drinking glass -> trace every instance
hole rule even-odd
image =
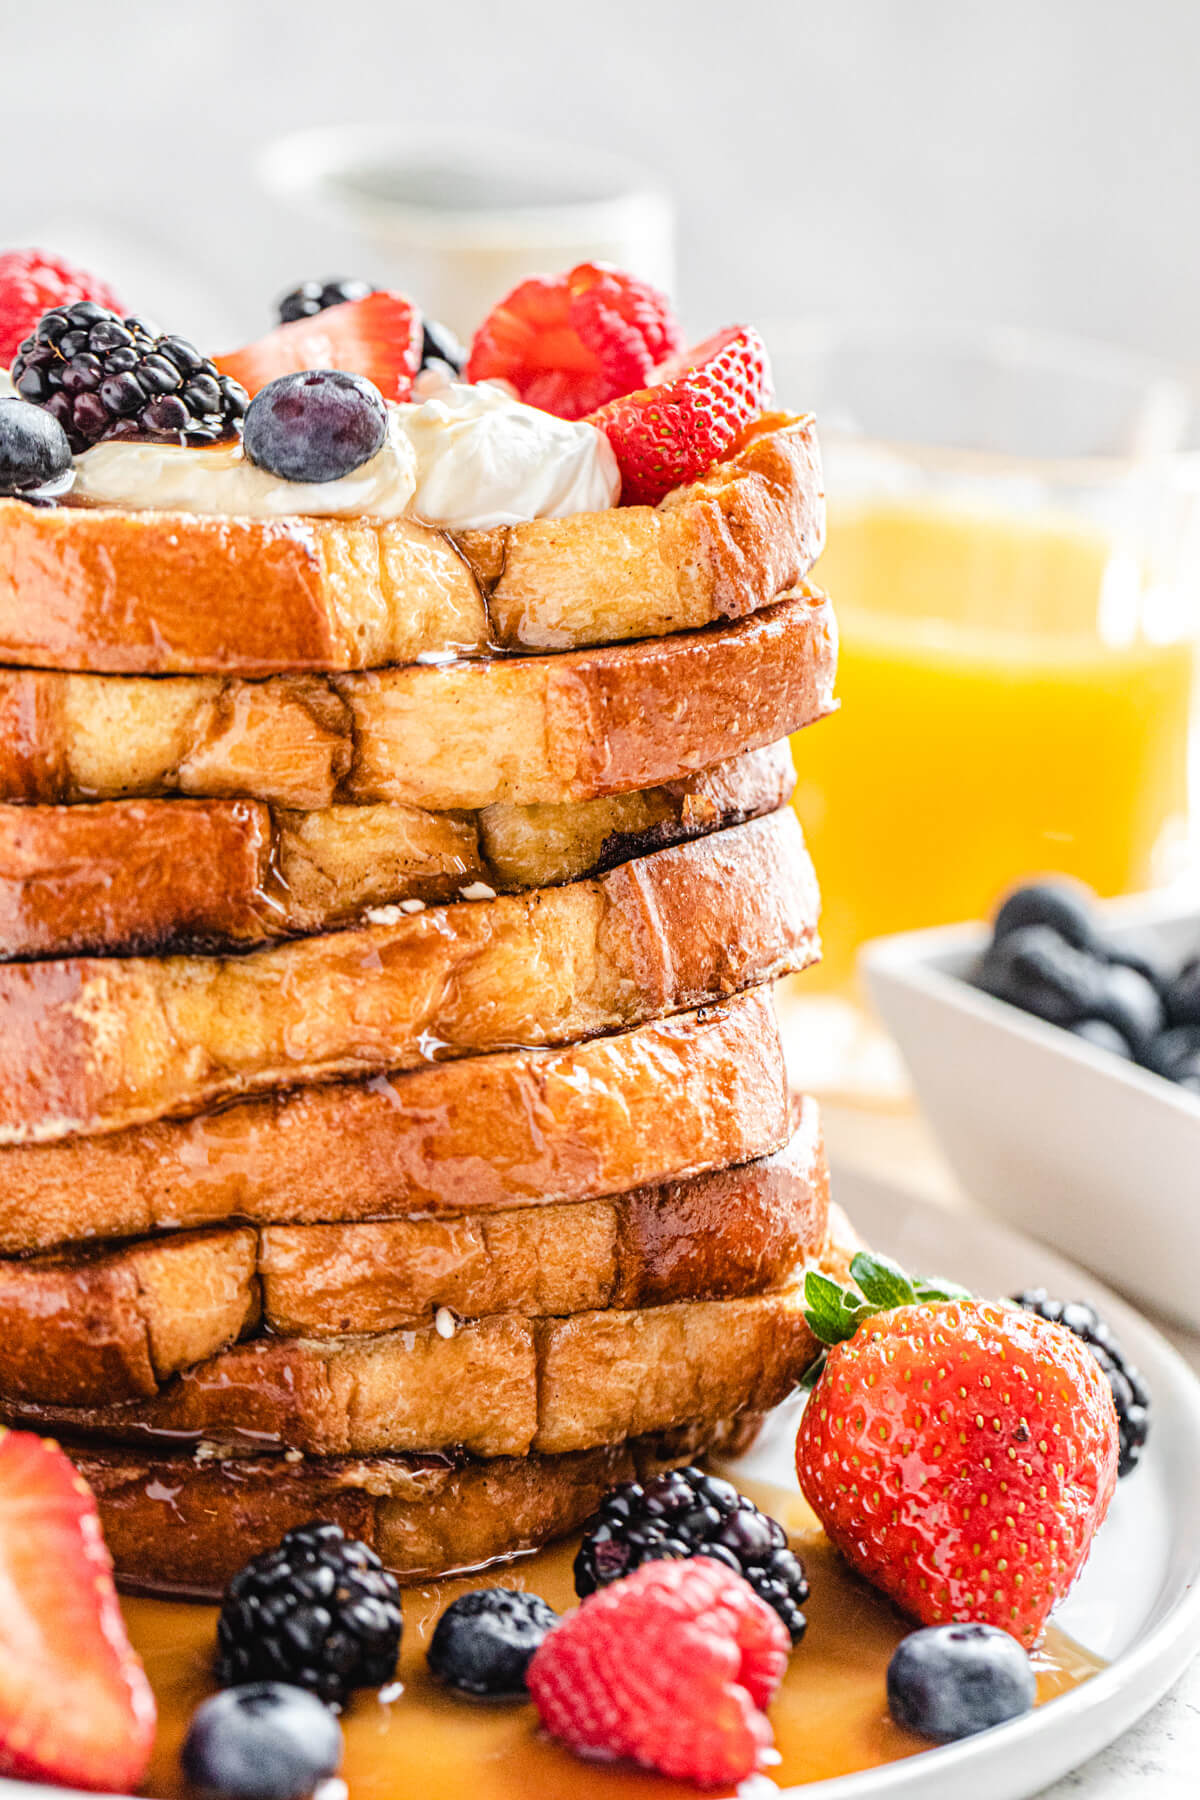
[[[825,961],[798,992],[848,991],[857,947],[874,935],[985,916],[1007,886],[1038,872],[1068,872],[1107,895],[1148,887],[1176,874],[1187,852],[1189,727],[1192,703],[1198,552],[1195,496],[1177,474],[1190,411],[1187,390],[1170,372],[1140,358],[1092,344],[1027,333],[814,324],[782,326],[768,333],[780,403],[816,413],[825,460],[830,532],[815,578],[831,592],[841,628],[840,713],[793,740],[799,777],[795,801],[822,882]]]

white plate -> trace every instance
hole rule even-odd
[[[1002,1294],[1039,1283],[1065,1298],[1091,1298],[1103,1312],[1151,1387],[1155,1415],[1147,1454],[1138,1470],[1121,1484],[1080,1583],[1054,1617],[1064,1630],[1111,1665],[1088,1682],[1020,1720],[956,1745],[938,1748],[881,1768],[786,1790],[798,1800],[1025,1800],[1111,1743],[1156,1702],[1200,1648],[1200,1382],[1150,1325],[1091,1278],[1025,1238],[976,1217],[944,1211],[885,1183],[834,1170],[837,1197],[865,1239],[916,1272],[945,1274],[983,1293]],[[793,1486],[797,1407],[783,1406],[754,1452],[733,1467],[746,1476]],[[52,1800],[68,1791],[0,1779],[2,1800]]]
[[[1142,1318],[1090,1277],[1036,1244],[986,1220],[932,1206],[886,1183],[835,1170],[835,1194],[862,1236],[916,1272],[947,1275],[983,1293],[1002,1295],[1040,1284],[1061,1297],[1093,1299],[1147,1379],[1155,1408],[1147,1453],[1138,1469],[1120,1485],[1080,1582],[1055,1616],[1055,1623],[1111,1665],[1080,1687],[1019,1720],[966,1741],[876,1769],[788,1790],[803,1800],[1025,1800],[1107,1746],[1153,1705],[1182,1672],[1200,1643],[1200,1381]],[[785,1407],[765,1440],[737,1466],[744,1474],[791,1484],[795,1414]]]
[[[1200,1285],[1193,1274],[1200,1261],[1200,1097],[983,993],[964,980],[989,934],[984,926],[964,925],[892,937],[868,945],[860,959],[872,999],[900,1048],[924,1112],[961,1184],[986,1210],[1067,1252],[1149,1307],[1200,1330]],[[1162,894],[1102,906],[1106,932],[1117,942],[1150,940],[1172,962],[1200,948],[1200,910],[1195,899]]]

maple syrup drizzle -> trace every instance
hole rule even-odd
[[[695,1800],[695,1789],[620,1766],[587,1764],[538,1734],[534,1711],[526,1704],[470,1702],[447,1693],[427,1675],[426,1650],[437,1618],[456,1595],[482,1583],[479,1576],[406,1591],[404,1644],[394,1688],[357,1695],[343,1717],[347,1750],[342,1775],[354,1800],[572,1800]],[[780,1789],[885,1764],[930,1747],[891,1723],[885,1701],[885,1671],[894,1647],[912,1627],[871,1587],[852,1574],[826,1541],[812,1514],[796,1492],[742,1480],[737,1485],[784,1524],[806,1566],[812,1591],[806,1610],[809,1624],[770,1712],[780,1759],[766,1775]],[[194,1708],[211,1690],[215,1608],[182,1602],[129,1598],[123,1602],[130,1633],[144,1661],[161,1709],[157,1746],[144,1790],[158,1800],[176,1800],[185,1793],[178,1764],[179,1746]],[[536,1591],[560,1612],[576,1604],[571,1571],[574,1540],[494,1572],[496,1584]],[[1104,1664],[1052,1627],[1037,1658],[1039,1705],[1083,1683]]]

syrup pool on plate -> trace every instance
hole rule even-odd
[[[489,1579],[477,1576],[405,1592],[405,1634],[396,1686],[381,1698],[371,1691],[357,1695],[344,1716],[346,1755],[342,1773],[352,1800],[527,1800],[634,1800],[634,1796],[680,1800],[696,1791],[653,1774],[583,1762],[540,1735],[530,1705],[470,1702],[443,1691],[427,1674],[426,1652],[437,1618],[456,1595]],[[918,1753],[929,1745],[892,1724],[886,1710],[885,1671],[894,1647],[912,1627],[874,1590],[849,1572],[827,1542],[799,1494],[746,1481],[737,1485],[784,1524],[805,1564],[811,1587],[807,1634],[792,1656],[784,1683],[770,1710],[780,1759],[766,1774],[779,1789],[877,1766]],[[180,1743],[195,1706],[210,1692],[216,1612],[211,1606],[128,1598],[123,1604],[132,1639],[144,1660],[161,1709],[158,1742],[144,1791],[160,1800],[173,1800],[184,1792],[178,1761]],[[499,1584],[536,1591],[560,1612],[576,1604],[572,1578],[575,1539],[496,1573]],[[1104,1665],[1052,1627],[1037,1660],[1039,1705],[1079,1685]]]

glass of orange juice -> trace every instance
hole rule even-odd
[[[1188,395],[1170,375],[1118,351],[1020,334],[794,326],[769,334],[780,403],[816,412],[826,464],[829,540],[815,577],[832,595],[841,628],[840,713],[796,738],[797,800],[822,885],[825,962],[804,986],[845,990],[860,943],[877,934],[985,915],[1008,884],[1037,871],[1067,871],[1106,895],[1144,887],[1174,872],[1186,843],[1188,747],[1197,602],[1194,509],[1173,479],[1174,455],[1188,424]]]

